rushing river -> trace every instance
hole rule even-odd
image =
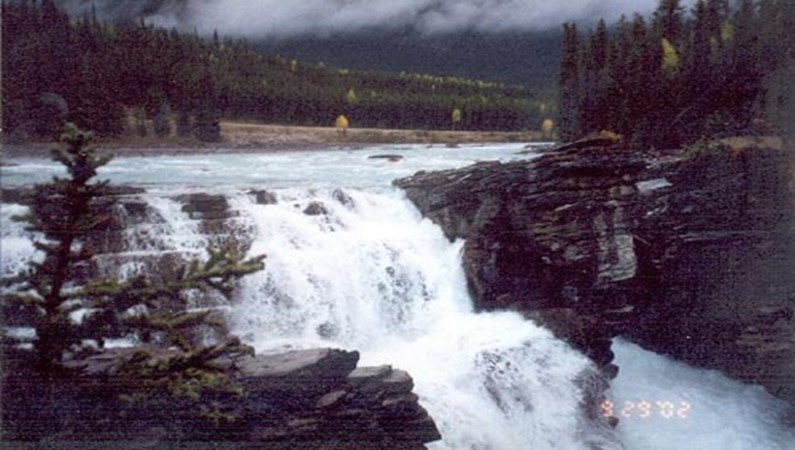
[[[114,183],[146,187],[144,197],[159,219],[143,227],[156,227],[157,248],[190,253],[204,252],[208,240],[173,197],[187,191],[225,194],[235,214],[233,231],[252,240],[251,254],[267,254],[266,271],[245,278],[230,312],[232,330],[262,352],[313,346],[329,346],[360,350],[363,365],[391,364],[412,373],[420,400],[436,421],[445,440],[429,446],[436,449],[688,449],[795,449],[795,436],[777,423],[785,407],[758,387],[736,383],[715,372],[694,369],[619,340],[613,344],[620,373],[612,385],[602,411],[621,419],[615,432],[595,425],[586,418],[581,407],[594,366],[584,357],[537,326],[512,313],[473,313],[460,263],[461,242],[447,242],[439,228],[423,218],[391,181],[419,170],[436,170],[463,166],[479,160],[532,158],[515,154],[522,145],[456,147],[384,146],[360,150],[239,155],[233,154],[118,158],[99,172]],[[10,217],[25,211],[21,205],[2,204],[2,273],[12,272],[34,254],[29,237]],[[45,180],[61,171],[57,165],[41,159],[18,159],[15,166],[2,168],[2,185],[22,185]],[[266,189],[277,197],[277,204],[261,205],[248,193],[251,188]],[[319,201],[326,213],[309,216],[302,211]],[[404,156],[399,162],[368,157],[386,154]]]

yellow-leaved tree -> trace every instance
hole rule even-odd
[[[552,119],[546,118],[548,119],[544,119],[541,126],[543,138],[545,139],[549,139],[553,138],[553,134],[555,129],[555,123]]]
[[[680,68],[680,61],[678,53],[673,44],[667,38],[662,38],[661,43],[663,53],[662,64],[662,70],[667,76],[672,77],[678,75]]]
[[[344,137],[348,131],[346,131],[349,127],[349,121],[345,115],[340,115],[336,118],[335,122],[335,126],[340,132]]]
[[[349,105],[353,105],[357,103],[358,103],[358,97],[354,89],[350,88],[346,95],[346,101]]]
[[[451,121],[454,129],[458,129],[458,125],[462,120],[462,111],[458,108],[454,108],[451,114]]]

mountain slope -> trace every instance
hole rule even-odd
[[[483,33],[471,31],[439,35],[425,35],[410,29],[398,31],[376,33],[370,32],[322,37],[308,37],[285,40],[270,40],[254,42],[255,48],[267,53],[278,53],[287,57],[312,62],[322,62],[331,66],[370,70],[399,71],[490,80],[514,84],[523,84],[535,91],[547,91],[556,89],[560,54],[560,37],[558,31],[511,33]]]

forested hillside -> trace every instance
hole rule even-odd
[[[251,42],[255,47],[269,53],[276,53],[314,62],[323,62],[332,66],[357,68],[364,70],[384,70],[396,72],[404,71],[480,79],[527,86],[535,92],[553,93],[557,91],[558,68],[560,61],[560,32],[558,28],[549,31],[503,32],[488,32],[469,30],[448,33],[426,34],[410,27],[394,30],[362,31],[342,35],[324,36],[302,36],[282,39],[264,38]]]
[[[257,53],[244,41],[217,37],[210,39],[140,23],[115,26],[100,22],[92,15],[72,19],[57,8],[52,0],[31,3],[24,1],[2,4],[3,135],[17,139],[53,137],[65,119],[104,135],[117,135],[129,130],[145,133],[148,128],[162,134],[172,133],[172,123],[180,134],[193,134],[204,140],[217,139],[219,118],[256,120],[283,124],[330,125],[343,113],[354,127],[493,130],[538,129],[545,118],[555,116],[555,105],[537,98],[526,88],[460,78],[356,71],[333,68]]]
[[[589,34],[582,35],[575,24],[564,24],[563,51],[561,66],[560,128],[562,139],[572,139],[591,132],[610,130],[629,137],[637,144],[665,147],[722,135],[787,132],[793,122],[793,93],[795,82],[795,2],[788,0],[698,0],[691,11],[686,11],[680,0],[662,0],[650,20],[638,15],[631,20],[623,20],[610,30],[603,21]]]

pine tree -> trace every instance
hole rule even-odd
[[[579,120],[580,112],[580,91],[579,50],[580,46],[576,23],[565,23],[563,27],[563,37],[560,79],[560,118],[559,122],[560,138],[565,141],[570,141],[579,136],[582,130]]]
[[[656,34],[665,39],[670,43],[675,46],[679,45],[683,32],[683,23],[682,19],[683,11],[680,0],[661,0],[659,5],[653,16],[653,26]]]
[[[795,151],[795,54],[787,63],[781,64],[783,66],[768,76],[766,83],[767,92],[765,100],[766,108],[765,115],[768,121],[775,127],[775,131],[784,137],[791,150]]]
[[[167,346],[177,346],[183,353],[173,360],[177,367],[191,363],[201,365],[223,353],[245,350],[236,339],[210,347],[191,341],[188,331],[197,327],[218,325],[210,311],[187,312],[187,294],[192,290],[215,290],[229,296],[236,279],[263,268],[263,256],[248,259],[222,251],[211,251],[211,257],[205,262],[194,261],[158,282],[143,274],[127,280],[98,280],[81,284],[74,275],[92,256],[85,243],[90,234],[101,231],[110,219],[99,207],[98,199],[107,188],[107,182],[93,182],[98,169],[110,161],[110,157],[98,157],[89,145],[92,135],[68,123],[63,138],[67,151],[53,150],[53,158],[67,167],[69,178],[55,178],[51,183],[36,186],[28,220],[31,230],[42,234],[45,240],[35,242],[35,247],[45,255],[42,262],[30,261],[28,271],[15,280],[4,280],[5,286],[16,282],[17,292],[2,300],[25,306],[37,319],[33,325],[36,330],[35,348],[40,365],[43,369],[57,368],[66,355],[80,353],[83,340],[90,339],[102,345],[104,338],[113,333],[133,331],[143,339],[156,333]],[[71,320],[71,314],[79,310],[94,311],[81,324]],[[124,312],[140,306],[148,313],[142,315],[129,315]]]
[[[611,99],[607,95],[609,82],[608,65],[609,44],[606,24],[604,20],[600,20],[590,39],[590,45],[587,52],[582,55],[586,69],[584,84],[585,93],[583,110],[581,116],[581,127],[584,132],[592,131],[597,132],[609,128],[609,114],[607,113]]]
[[[171,110],[169,104],[165,102],[160,105],[157,114],[153,121],[153,125],[155,133],[159,136],[169,136],[171,133],[171,129],[170,116]]]

